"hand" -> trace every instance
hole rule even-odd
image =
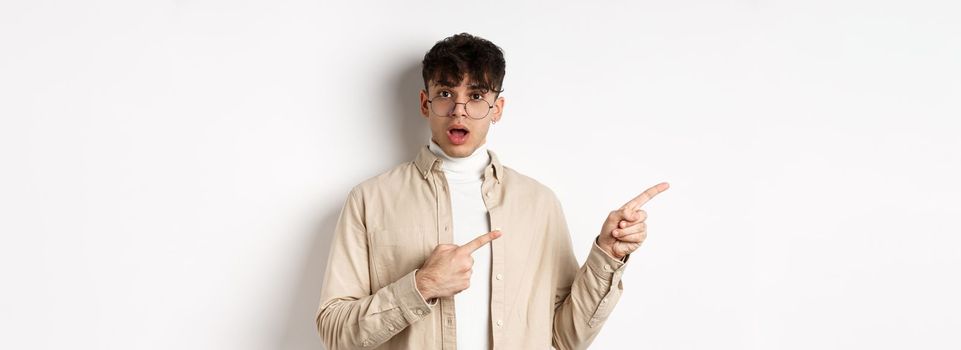
[[[669,188],[669,183],[663,182],[648,189],[617,210],[611,212],[602,226],[601,232],[597,240],[599,246],[614,258],[620,259],[636,250],[642,244],[646,237],[646,223],[647,213],[640,208],[653,197]]]
[[[415,274],[417,288],[426,300],[438,297],[445,297],[454,295],[468,288],[470,283],[473,262],[472,253],[503,234],[499,231],[492,231],[478,237],[462,246],[451,244],[438,244],[419,270]]]

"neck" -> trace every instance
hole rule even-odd
[[[474,180],[483,178],[484,170],[490,163],[490,156],[487,150],[486,142],[473,151],[471,155],[464,157],[452,157],[446,154],[436,142],[431,139],[429,146],[430,151],[443,160],[442,165],[442,169],[448,178],[465,179],[469,179]]]

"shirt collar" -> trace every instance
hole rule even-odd
[[[460,180],[473,180],[482,179],[486,168],[490,163],[489,153],[487,153],[487,147],[486,142],[478,147],[472,154],[461,158],[451,157],[445,153],[437,143],[430,139],[429,144],[429,149],[443,161],[441,169],[445,171],[449,179],[456,178]]]
[[[430,150],[428,145],[425,144],[419,148],[419,150],[413,162],[425,180],[436,162],[442,162],[442,160]],[[495,152],[489,149],[486,150],[490,156],[490,163],[486,168],[493,168],[494,177],[499,182],[503,180],[503,168]]]

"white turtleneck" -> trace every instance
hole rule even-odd
[[[486,143],[479,146],[471,155],[461,158],[449,157],[431,138],[429,146],[430,151],[442,159],[442,170],[447,178],[451,202],[453,225],[453,244],[462,245],[491,230],[487,209],[483,200],[481,187],[485,169],[490,163],[490,156],[487,150]],[[491,249],[489,243],[472,254],[474,261],[470,283],[470,287],[454,296],[456,320],[456,341],[458,349],[490,349],[490,293]]]

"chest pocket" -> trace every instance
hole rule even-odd
[[[371,244],[370,261],[376,275],[377,288],[390,284],[422,265],[428,256],[433,247],[428,247],[426,239],[428,235],[428,229],[420,228],[386,228],[369,231]]]

